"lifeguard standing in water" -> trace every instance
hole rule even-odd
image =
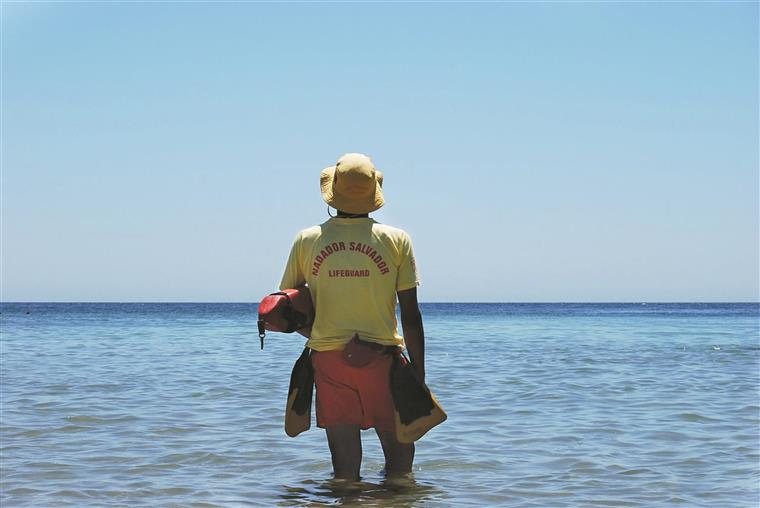
[[[382,174],[365,154],[348,153],[320,173],[321,197],[338,213],[324,223],[299,232],[293,244],[280,286],[281,290],[307,284],[314,304],[315,318],[312,325],[298,332],[308,338],[316,387],[316,408],[317,426],[325,428],[336,479],[359,479],[362,454],[360,430],[375,428],[385,456],[385,471],[388,476],[398,476],[411,472],[415,449],[413,443],[400,443],[395,434],[394,406],[389,378],[394,352],[405,346],[418,378],[424,383],[425,367],[423,323],[417,300],[417,287],[420,282],[415,263],[411,239],[405,231],[376,222],[367,215],[383,206]],[[403,337],[397,331],[396,302],[399,303]]]

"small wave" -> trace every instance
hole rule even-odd
[[[15,437],[32,438],[37,437],[45,434],[51,431],[50,430],[44,429],[29,429],[18,433]]]
[[[144,464],[132,467],[129,470],[130,473],[141,476],[149,474],[153,474],[158,473],[180,469],[182,466],[176,463],[158,463],[154,464]]]
[[[152,431],[158,435],[179,435],[188,434],[198,430],[198,429],[194,428],[180,427],[167,427],[163,428],[159,428]]]
[[[66,425],[55,430],[58,432],[73,433],[77,432],[81,432],[88,431],[93,429],[93,427],[82,426],[78,425]]]
[[[194,489],[186,487],[172,487],[168,488],[160,489],[156,491],[150,492],[151,497],[155,495],[163,495],[170,496],[191,494],[195,492]]]
[[[60,404],[59,402],[55,401],[45,401],[47,402],[42,402],[34,403],[32,407],[37,410],[40,410],[52,408]]]
[[[80,415],[78,416],[74,416],[64,417],[65,420],[72,423],[106,424],[110,424],[127,422],[139,420],[138,417],[130,415],[125,415],[109,418],[105,418],[86,415]]]
[[[618,507],[641,506],[641,503],[637,502],[620,500],[618,499],[610,499],[608,500],[589,500],[588,503],[594,506],[601,506]]]
[[[658,440],[678,442],[687,440],[690,438],[685,434],[674,431],[654,431],[648,433],[648,437],[653,440]]]
[[[630,469],[622,471],[621,471],[617,474],[628,476],[647,474],[655,472],[650,469],[645,468],[641,468],[639,469]]]
[[[74,466],[70,464],[55,462],[46,462],[34,462],[26,464],[26,466],[31,468],[38,469],[53,469],[58,470],[63,469],[74,468]]]
[[[101,391],[116,391],[125,387],[121,384],[109,383],[100,383],[98,384],[93,384],[87,385],[83,388],[87,389]]]
[[[82,499],[90,497],[89,495],[81,491],[68,489],[60,490],[56,492],[52,492],[51,495],[55,498],[75,498]]]
[[[721,420],[717,419],[708,417],[695,413],[681,413],[677,415],[678,420],[679,419],[690,422],[705,423],[714,422],[718,422]]]
[[[45,492],[44,490],[30,488],[22,487],[10,489],[4,492],[9,495],[14,495],[21,496],[37,494]]]
[[[211,452],[203,452],[199,451],[199,452],[169,454],[161,458],[160,461],[164,463],[189,464],[221,464],[230,463],[229,459],[221,455]]]

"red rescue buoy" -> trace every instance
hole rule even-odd
[[[266,330],[287,333],[291,333],[301,329],[311,324],[314,318],[314,311],[309,289],[306,285],[291,289],[287,289],[270,294],[261,300],[258,310],[258,328],[262,350]]]

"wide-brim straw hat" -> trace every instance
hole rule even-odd
[[[349,153],[342,156],[335,165],[324,169],[320,175],[320,182],[322,197],[328,205],[338,210],[352,214],[363,214],[372,212],[383,206],[384,200],[382,189],[383,174],[377,170],[369,157],[359,153]]]

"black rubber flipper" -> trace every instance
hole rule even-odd
[[[398,355],[394,355],[394,366],[391,376],[391,391],[395,406],[402,424],[407,425],[420,417],[429,415],[434,407],[429,389],[421,383],[411,363],[405,361]]]
[[[411,364],[400,352],[394,355],[390,378],[391,392],[394,403],[396,427],[396,436],[399,442],[410,443],[419,439],[432,428],[446,420],[447,416],[427,386],[420,380]]]
[[[314,372],[310,356],[311,351],[306,347],[295,363],[291,374],[285,418],[285,429],[288,436],[293,437],[309,429],[311,422],[311,410],[314,386]]]

